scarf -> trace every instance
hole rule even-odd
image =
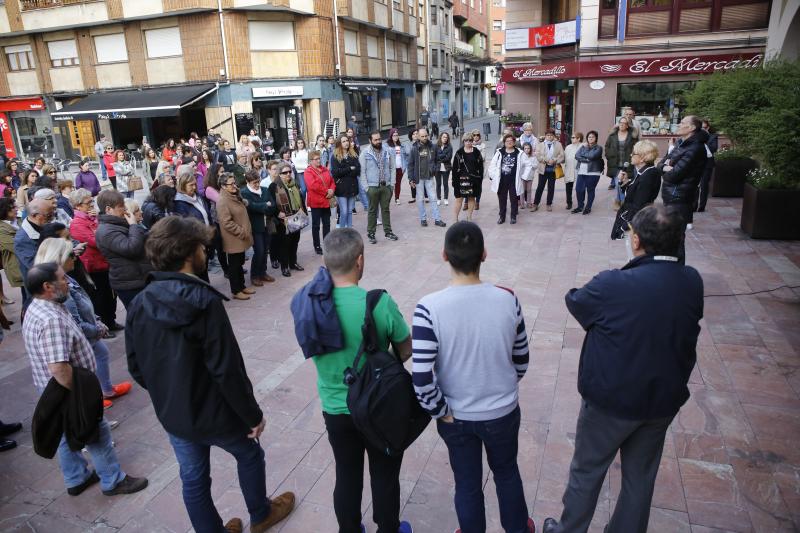
[[[296,212],[301,208],[302,204],[300,189],[297,185],[296,181],[292,179],[286,185],[286,189],[289,196],[289,199],[292,211],[292,214]]]

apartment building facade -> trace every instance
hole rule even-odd
[[[363,131],[413,124],[422,103],[423,88],[427,78],[424,3],[412,0],[8,0],[0,8],[0,45],[6,57],[0,63],[0,117],[5,155],[31,158],[37,155],[88,156],[98,135],[102,132],[119,147],[139,145],[144,137],[156,147],[170,138],[213,129],[232,140],[252,129],[271,132],[280,146],[299,135],[310,139],[336,124],[341,132],[352,115]]]
[[[454,38],[453,45],[453,58],[454,64],[453,73],[455,88],[454,97],[456,109],[464,119],[485,115],[486,66],[492,63],[489,54],[489,11],[488,0],[454,0],[453,5]]]
[[[490,56],[493,67],[487,67],[487,84],[489,85],[487,93],[487,107],[501,113],[502,95],[499,99],[496,90],[496,86],[500,76],[503,61],[505,60],[505,36],[506,14],[506,0],[491,0],[489,18],[491,23],[490,32]]]
[[[684,93],[703,77],[720,69],[757,68],[763,62],[771,2],[764,0],[699,0],[695,2],[680,0],[543,0],[532,5],[529,0],[506,0],[505,60],[502,78],[507,87],[503,107],[509,111],[532,115],[536,130],[541,133],[547,128],[554,128],[562,142],[568,142],[572,131],[597,130],[603,139],[628,105],[633,108],[643,133],[665,148],[685,113]]]

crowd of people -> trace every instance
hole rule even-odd
[[[361,147],[352,127],[344,134],[274,150],[272,140],[242,135],[236,148],[217,135],[166,142],[160,153],[145,145],[142,176],[136,173],[125,154],[101,140],[97,149],[103,160],[99,177],[84,160],[75,180],[57,179],[56,169],[40,159],[25,173],[11,160],[0,184],[0,254],[9,284],[21,288],[23,337],[39,399],[34,418],[34,446],[40,455],[58,458],[68,495],[77,496],[98,482],[105,496],[141,492],[149,480],[127,474],[119,464],[110,432],[116,424],[101,413],[132,390],[132,382],[112,380],[106,341],[124,330],[128,369],[135,382],[147,390],[180,465],[184,502],[195,532],[242,531],[239,517],[224,524],[210,496],[209,449],[218,446],[235,457],[253,532],[264,532],[292,512],[296,498],[290,491],[270,500],[266,493],[264,450],[258,441],[266,425],[223,303],[227,298],[209,283],[209,268],[214,260],[228,277],[232,299],[246,300],[272,278],[268,266],[288,277],[297,270],[301,230],[310,225],[313,249],[325,262],[308,286],[294,319],[318,329],[297,336],[302,347],[308,338],[334,339],[331,350],[303,349],[318,371],[317,386],[336,469],[333,503],[340,532],[363,531],[361,504],[365,452],[372,476],[373,517],[380,531],[412,532],[411,524],[401,520],[399,476],[403,455],[385,453],[363,434],[350,415],[350,386],[345,376],[363,348],[367,292],[358,285],[365,272],[364,241],[352,225],[358,199],[367,211],[366,239],[374,245],[379,224],[387,240],[394,241],[390,207],[407,179],[421,225],[446,227],[439,207],[448,205],[452,189],[454,223],[445,234],[442,255],[451,268],[450,286],[420,299],[410,328],[389,294],[382,295],[371,312],[379,348],[413,364],[413,391],[447,447],[455,482],[455,508],[462,533],[486,531],[481,454],[484,448],[494,477],[504,531],[533,532],[517,458],[521,413],[517,384],[526,374],[530,357],[521,303],[511,290],[482,282],[479,269],[488,256],[481,228],[470,220],[479,206],[485,174],[500,202],[498,223],[516,223],[521,208],[538,211],[546,187],[545,210],[552,211],[556,179],[565,178],[568,210],[589,215],[600,176],[610,176],[618,207],[610,238],[626,240],[630,261],[624,268],[607,271],[566,295],[566,307],[586,331],[577,388],[583,397],[562,516],[544,521],[545,533],[587,530],[609,464],[622,448],[623,489],[607,530],[646,532],[653,489],[667,427],[687,398],[702,310],[702,281],[695,270],[684,265],[684,233],[707,181],[710,153],[708,124],[690,115],[679,124],[680,141],[660,159],[656,144],[641,139],[627,111],[601,148],[597,132],[575,133],[565,149],[550,130],[539,140],[528,123],[519,139],[509,130],[490,154],[478,131],[464,133],[456,150],[447,131],[432,139],[426,127],[411,131],[405,144],[394,129],[385,140],[375,131]],[[632,323],[644,310],[653,324],[646,338],[631,337]],[[7,437],[22,426],[0,423],[0,451],[15,447]],[[116,322],[117,299],[126,308],[126,325]],[[141,188],[150,192],[141,206],[132,197]],[[246,255],[251,248],[250,287],[245,280]],[[473,310],[469,322],[458,319],[466,308]],[[667,331],[656,326],[665,320],[676,325]],[[87,450],[95,469],[90,469],[81,449]],[[651,206],[660,192],[664,206]]]

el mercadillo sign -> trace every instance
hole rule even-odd
[[[763,60],[763,54],[759,53],[741,54],[693,55],[671,57],[645,57],[594,61],[562,62],[520,67],[508,67],[502,71],[502,81],[514,83],[519,82],[558,79],[649,76],[672,75],[709,74],[715,72],[743,68],[752,68],[761,67]]]

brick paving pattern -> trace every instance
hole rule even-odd
[[[690,382],[692,396],[673,423],[668,435],[653,501],[651,532],[796,531],[800,526],[800,332],[799,290],[784,289],[769,294],[707,297],[696,367]],[[518,225],[496,225],[496,199],[488,190],[476,219],[485,232],[489,256],[481,274],[485,280],[513,288],[522,302],[531,337],[531,366],[521,385],[522,422],[519,459],[529,506],[538,528],[546,516],[559,516],[572,451],[579,400],[575,385],[583,333],[562,302],[566,291],[589,280],[598,271],[624,264],[624,243],[608,241],[613,215],[604,180],[591,216],[571,215],[564,209],[563,183],[559,183],[554,212],[520,213]],[[95,486],[76,499],[66,494],[56,461],[45,460],[33,454],[29,429],[36,398],[18,324],[0,346],[0,413],[4,422],[23,420],[25,430],[15,436],[20,447],[0,455],[0,531],[185,532],[189,530],[175,457],[144,390],[137,386],[107,412],[107,418],[122,422],[113,433],[122,467],[133,475],[149,477],[151,486],[134,496],[104,497]],[[298,507],[274,532],[336,532],[332,500],[334,469],[316,392],[314,364],[303,359],[294,338],[289,299],[321,263],[306,232],[301,239],[300,261],[307,271],[262,287],[251,301],[226,304],[268,425],[261,441],[267,453],[268,492],[295,491]],[[711,198],[708,212],[697,216],[687,244],[688,261],[703,274],[707,294],[745,293],[800,283],[800,243],[749,240],[737,229],[742,200]],[[389,243],[379,234],[377,246],[367,244],[364,288],[386,287],[409,321],[418,298],[447,284],[449,272],[440,255],[444,229],[418,226],[417,206],[407,204],[408,186],[404,185],[401,207],[392,205],[393,227],[401,241]],[[445,448],[432,425],[405,455],[401,476],[402,515],[420,533],[451,532],[457,525],[452,502],[453,482]],[[247,517],[231,457],[218,450],[212,452],[213,496],[223,518]],[[619,463],[612,465],[591,527],[602,532],[620,486]],[[116,381],[127,378],[123,336],[109,342],[113,354],[112,374]],[[492,479],[485,468],[489,532],[501,531]],[[368,479],[362,504],[368,531],[373,532]],[[228,294],[227,281],[217,273],[212,283]],[[6,308],[7,316],[19,319],[19,303]],[[366,214],[355,215],[355,226],[364,230]],[[444,220],[453,222],[452,209],[442,206]]]

